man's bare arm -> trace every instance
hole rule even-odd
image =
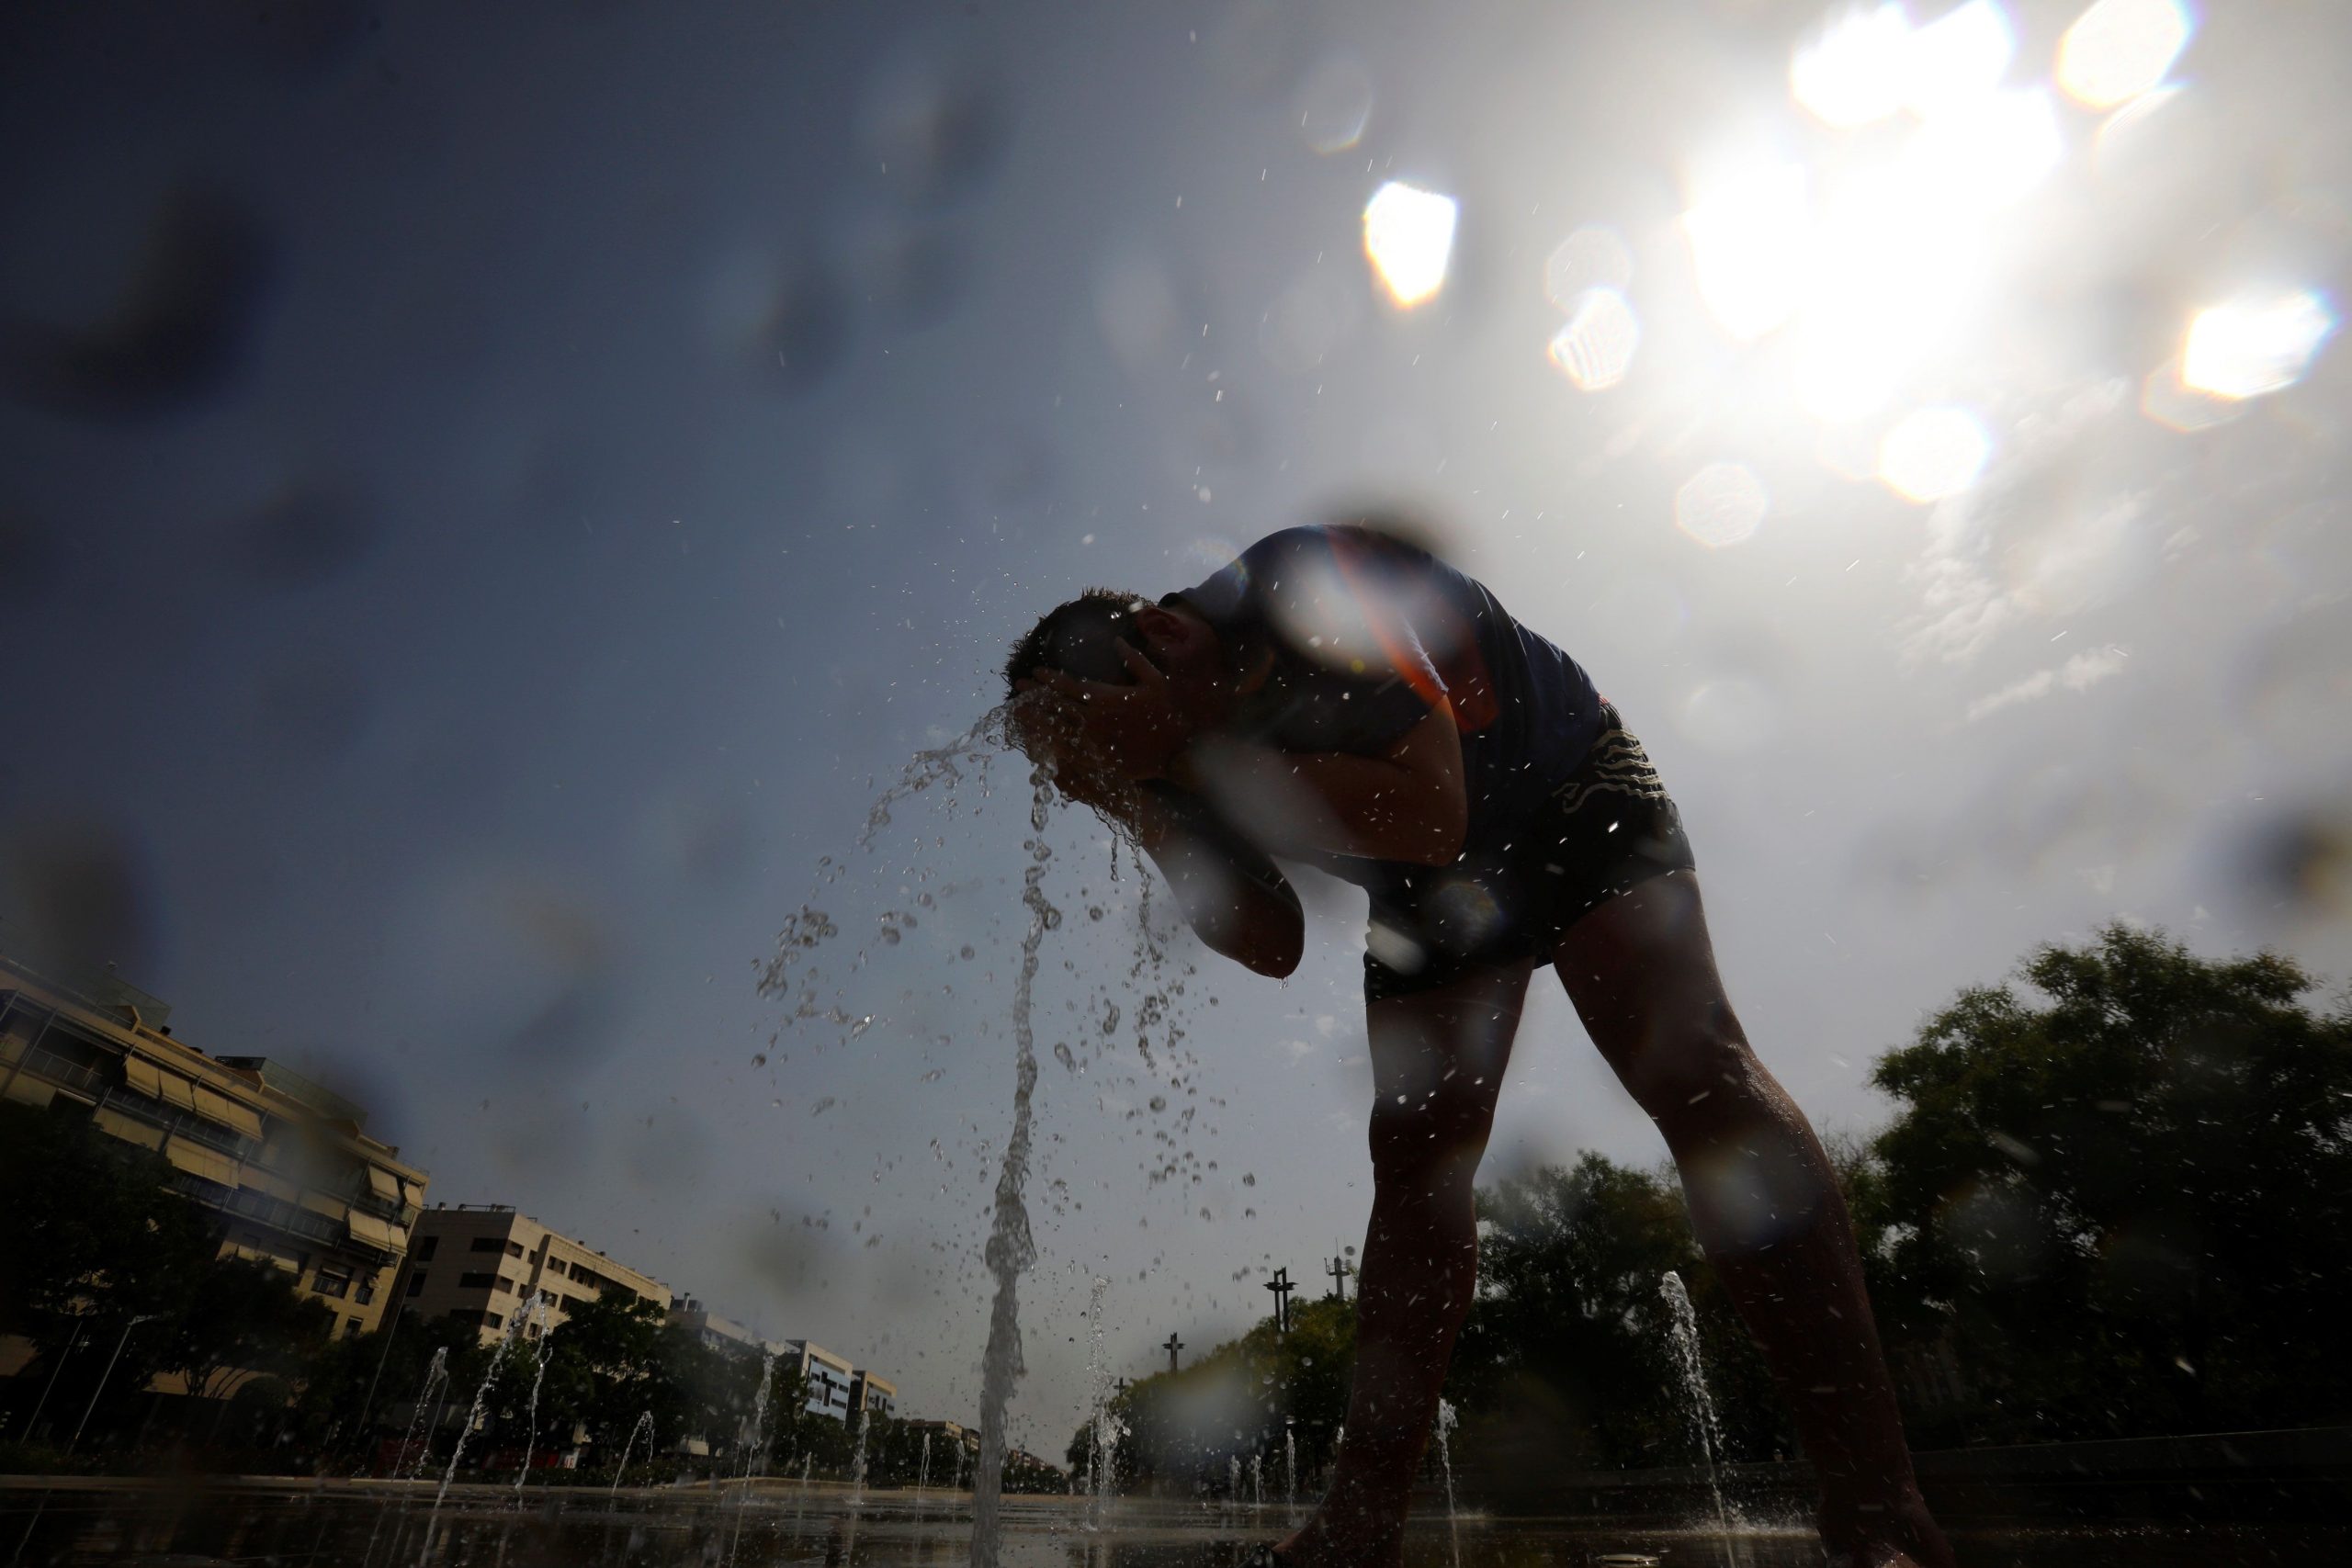
[[[1247,844],[1233,842],[1229,830],[1217,830],[1207,805],[1178,789],[1145,790],[1129,823],[1164,876],[1188,924],[1211,950],[1269,977],[1285,977],[1298,966],[1304,945],[1304,919],[1296,894],[1271,861]]]
[[[1180,755],[1170,772],[1172,781],[1204,794],[1234,820],[1248,824],[1253,839],[1272,852],[1334,854],[1433,865],[1452,863],[1461,852],[1467,828],[1467,797],[1460,739],[1450,710],[1442,705],[1428,714],[1384,756],[1291,752],[1206,737]]]

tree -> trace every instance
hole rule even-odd
[[[1710,1385],[1731,1458],[1765,1460],[1792,1450],[1785,1419],[1758,1355],[1698,1248],[1673,1172],[1638,1172],[1588,1152],[1570,1168],[1544,1168],[1479,1192],[1481,1247],[1478,1292],[1453,1359],[1447,1390],[1467,1416],[1463,1441],[1467,1464],[1494,1483],[1556,1469],[1563,1460],[1595,1467],[1685,1464],[1693,1461],[1686,1416],[1689,1398],[1672,1358],[1670,1319],[1661,1288],[1667,1271],[1679,1272],[1692,1301]]]
[[[2165,937],[2114,925],[2079,947],[2046,946],[2022,966],[2021,985],[1970,988],[1878,1066],[1872,1080],[1902,1107],[1874,1144],[1878,1177],[1856,1195],[1873,1247],[1873,1292],[1886,1334],[1901,1354],[1936,1357],[1957,1375],[1913,1422],[1915,1440],[2011,1440],[2164,1433],[2339,1421],[2352,1406],[2352,1353],[2339,1329],[2352,1271],[2338,1238],[2352,1210],[2352,1012],[2309,1009],[2310,976],[2282,957],[2202,960]]]
[[[321,1301],[297,1293],[285,1272],[268,1264],[230,1258],[213,1259],[201,1269],[187,1302],[160,1329],[157,1366],[183,1377],[188,1395],[198,1400],[226,1396],[239,1373],[296,1374],[303,1370],[306,1358],[327,1344],[335,1318]]]

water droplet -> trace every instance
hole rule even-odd
[[[1164,1096],[1155,1095],[1149,1100],[1149,1109],[1155,1112],[1163,1112],[1167,1107],[1167,1100]]]

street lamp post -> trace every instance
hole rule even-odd
[[[161,1314],[142,1314],[132,1317],[126,1325],[114,1353],[110,1358],[81,1420],[63,1451],[68,1454],[73,1452],[96,1406],[126,1344],[130,1332],[138,1325],[153,1321]]]
[[[61,1354],[50,1378],[26,1425],[23,1435],[28,1440],[32,1437],[40,1416],[66,1361],[76,1348],[86,1324],[85,1319],[77,1316],[74,1332],[68,1345]]]

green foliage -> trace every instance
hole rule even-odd
[[[1789,1450],[1785,1427],[1759,1360],[1697,1247],[1673,1173],[1644,1173],[1587,1153],[1570,1168],[1544,1168],[1480,1192],[1480,1291],[1455,1351],[1448,1395],[1465,1414],[1464,1464],[1492,1477],[1543,1472],[1543,1467],[1670,1465],[1692,1462],[1684,1392],[1673,1363],[1662,1278],[1670,1269],[1681,1275],[1694,1305],[1712,1389],[1733,1458],[1768,1458]]]
[[[2352,1213],[2352,1016],[2306,1008],[2309,976],[2278,956],[2206,961],[2162,937],[2115,926],[2081,947],[2045,947],[2024,964],[2021,985],[1969,989],[1880,1064],[1872,1080],[1902,1107],[1874,1145],[1878,1179],[1857,1196],[1873,1247],[1873,1292],[1884,1329],[1913,1377],[1915,1441],[1990,1441],[2178,1432],[2341,1421],[2352,1407],[2352,1359],[2339,1327],[2352,1271],[2335,1238]]]

